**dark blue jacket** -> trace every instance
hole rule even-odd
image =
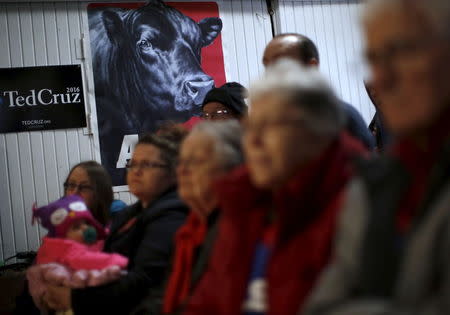
[[[121,254],[129,258],[128,274],[117,281],[103,286],[72,290],[72,307],[75,314],[128,314],[145,296],[149,288],[161,286],[166,270],[169,265],[174,243],[173,238],[176,231],[184,222],[188,209],[179,198],[174,188],[162,195],[144,210],[139,201],[124,210],[115,217],[111,227],[111,233],[105,243],[105,251]]]
[[[352,136],[361,141],[368,150],[373,150],[375,147],[375,140],[373,136],[369,130],[364,120],[358,110],[351,105],[343,101],[341,101],[343,109],[346,114],[346,119],[347,119],[346,123],[345,128]]]
[[[391,135],[387,129],[379,112],[377,111],[374,116],[370,124],[369,125],[369,129],[374,136],[376,144],[376,146],[379,152],[383,152],[388,145],[389,145],[392,140],[392,136]]]

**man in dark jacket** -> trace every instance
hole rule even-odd
[[[299,62],[305,66],[310,67],[319,67],[319,54],[316,46],[312,40],[305,36],[294,33],[279,34],[269,42],[265,49],[262,62],[266,68],[280,58],[290,58]],[[354,137],[362,142],[368,150],[373,150],[375,146],[375,141],[367,126],[359,112],[351,105],[341,100],[341,104],[346,115],[346,122],[345,126],[347,131]]]
[[[376,111],[370,124],[369,125],[369,129],[373,135],[375,140],[375,151],[379,153],[384,152],[387,147],[391,141],[391,136],[385,125],[382,113],[382,104],[373,86],[369,81],[365,81],[364,84],[366,88],[367,93],[371,101],[374,106]]]

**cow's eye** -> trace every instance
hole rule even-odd
[[[152,48],[152,46],[150,42],[146,40],[141,40],[139,41],[138,42],[138,47],[144,50],[147,50]]]

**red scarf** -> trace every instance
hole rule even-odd
[[[218,315],[241,314],[242,303],[246,296],[248,280],[252,265],[255,246],[264,233],[267,221],[267,212],[274,209],[279,216],[276,222],[278,230],[273,251],[267,266],[267,300],[269,309],[267,315],[280,314],[285,315],[296,314],[304,302],[321,271],[329,263],[334,236],[336,217],[341,207],[341,195],[353,172],[352,159],[363,155],[365,151],[362,146],[348,135],[342,134],[321,156],[293,174],[292,178],[274,195],[255,188],[251,182],[248,168],[243,166],[215,184],[215,190],[221,211],[218,233],[212,254],[208,262],[208,269],[195,289],[184,314],[189,315]]]
[[[190,284],[191,286],[192,269],[195,258],[195,250],[203,243],[207,230],[207,225],[206,221],[201,219],[195,212],[191,212],[187,219],[185,224],[178,230],[175,237],[176,245],[173,267],[166,289],[163,304],[163,313],[168,314],[173,313],[180,305],[186,301],[189,296]]]
[[[390,154],[399,159],[406,168],[411,177],[411,181],[400,203],[397,215],[397,227],[399,232],[404,233],[408,231],[422,201],[426,194],[433,166],[435,164],[444,145],[450,141],[450,127],[448,122],[450,121],[450,105],[440,116],[436,121],[423,135],[423,142],[421,147],[416,143],[407,138],[402,138],[398,139],[391,149]]]

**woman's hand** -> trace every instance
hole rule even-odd
[[[69,287],[49,285],[47,287],[47,291],[43,298],[48,307],[54,310],[59,311],[65,311],[71,309],[71,290]]]

